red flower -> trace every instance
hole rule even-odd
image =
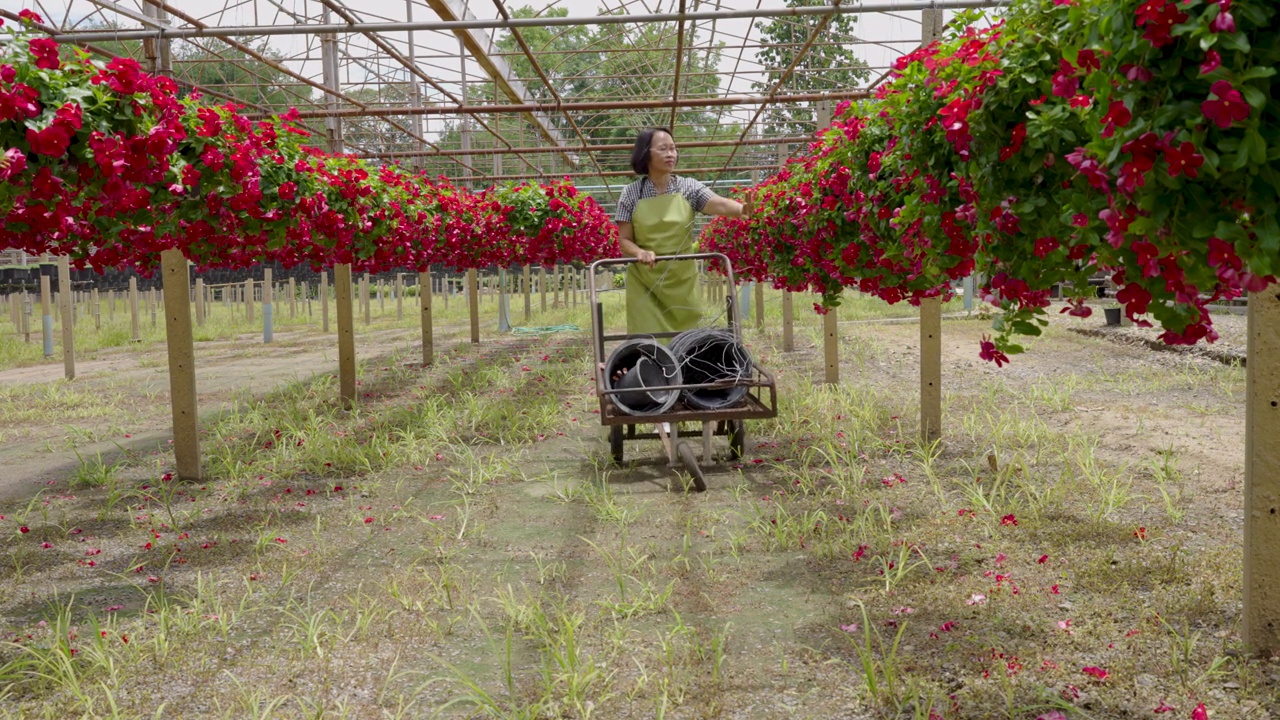
[[[1100,133],[1101,137],[1108,138],[1113,135],[1115,128],[1127,126],[1132,118],[1132,114],[1123,101],[1112,101],[1106,113],[1101,119],[1105,126]]]
[[[1195,146],[1190,141],[1184,141],[1177,149],[1171,145],[1164,150],[1164,157],[1169,166],[1168,173],[1172,178],[1184,173],[1189,179],[1197,177],[1198,169],[1204,162],[1204,157],[1195,152]]]
[[[1215,50],[1209,50],[1206,53],[1204,62],[1199,67],[1200,75],[1205,75],[1218,68],[1221,64],[1221,55]]]
[[[1151,72],[1144,67],[1131,64],[1125,64],[1120,67],[1120,72],[1131,82],[1147,82],[1151,80],[1153,76]]]
[[[9,148],[0,159],[0,181],[9,180],[20,175],[27,167],[27,162],[25,154],[20,150],[16,148]]]
[[[1076,68],[1067,60],[1061,58],[1059,71],[1052,76],[1052,94],[1061,97],[1073,97],[1079,89],[1080,81],[1076,74]]]
[[[1200,703],[1192,712],[1191,716],[1191,720],[1209,720],[1208,712],[1204,704]]]
[[[1050,237],[1041,237],[1036,240],[1034,244],[1033,254],[1037,257],[1042,259],[1060,247],[1060,243],[1056,238]]]
[[[1070,98],[1069,103],[1070,107],[1075,108],[1087,108],[1091,106],[1092,102],[1092,97],[1084,94],[1078,94]]]
[[[1250,110],[1239,91],[1234,88],[1229,81],[1221,80],[1213,83],[1211,87],[1211,97],[1217,98],[1204,101],[1201,106],[1204,117],[1214,122],[1221,128],[1228,128],[1235,122],[1242,121],[1249,116]]]
[[[279,197],[283,200],[289,201],[294,199],[296,195],[296,184],[292,182],[285,182],[280,185],[278,189]]]
[[[1211,22],[1209,26],[1210,30],[1216,33],[1234,33],[1236,29],[1235,23],[1232,14],[1224,9],[1221,9],[1217,16]]]
[[[1176,707],[1169,705],[1162,700],[1159,705],[1151,711],[1156,714],[1161,714],[1176,711]]]
[[[1093,666],[1086,666],[1081,668],[1082,672],[1091,676],[1100,681],[1104,681],[1109,677],[1109,672],[1099,667]]]
[[[29,527],[24,525],[19,528],[19,532],[23,534],[27,534],[30,530]]]
[[[1086,73],[1100,69],[1100,63],[1094,50],[1090,49],[1083,49],[1078,53],[1077,60],[1078,67]]]
[[[1002,162],[1008,160],[1021,149],[1026,137],[1026,123],[1020,123],[1012,129],[1011,136],[1010,145],[1003,148],[999,151],[999,158]]]
[[[58,158],[65,155],[72,139],[73,131],[64,124],[56,122],[45,130],[38,131],[28,128],[26,132],[26,139],[31,151],[37,154]]]
[[[20,19],[34,23],[43,24],[44,21],[40,15],[29,9],[24,9],[19,12]]]
[[[29,41],[29,49],[32,55],[36,58],[35,63],[36,67],[44,69],[55,70],[60,67],[60,61],[58,53],[58,44],[54,40],[46,38],[36,38]]]
[[[1001,518],[1001,526],[1018,526],[1018,520],[1014,514],[1009,514]],[[1007,363],[1007,357],[1006,360]]]

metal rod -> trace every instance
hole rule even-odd
[[[270,26],[259,25],[198,28],[118,30],[59,33],[52,36],[59,41],[118,41],[151,38],[180,38],[297,35],[332,33],[340,34],[374,32],[435,31],[454,31],[472,29],[503,29],[527,27],[580,26],[714,20],[857,14],[934,9],[949,10],[1001,7],[1009,3],[1005,0],[905,0],[901,2],[866,3],[861,5],[784,8],[764,8],[734,11],[709,11],[678,13],[656,13],[633,15],[613,15],[442,21],[392,22]],[[176,15],[168,5],[164,8]]]
[[[441,155],[448,156],[469,154],[473,155],[506,154],[512,153],[531,154],[559,153],[562,149],[554,147],[537,146],[535,147],[521,147],[473,148],[469,150],[403,151],[352,153],[355,157],[370,158],[415,157]],[[806,144],[813,141],[813,137],[799,136],[787,136],[785,137],[751,138],[740,143],[734,140],[678,142],[679,149],[711,148],[728,147],[740,144],[747,145],[775,145],[787,143],[795,143]],[[620,143],[579,146],[569,148],[576,152],[609,152],[630,153],[633,148],[633,143]]]
[[[743,105],[759,105],[794,102],[811,102],[823,100],[864,99],[870,97],[870,91],[859,89],[847,91],[765,96],[732,96],[701,98],[687,98],[673,101],[669,99],[641,101],[601,101],[566,103],[559,106],[553,103],[534,103],[515,105],[478,105],[415,107],[370,108],[343,109],[331,111],[299,111],[298,118],[410,116],[415,114],[436,115],[499,113],[524,113],[534,110],[559,110],[578,111],[632,109],[649,109],[679,107],[701,107]],[[253,119],[261,119],[266,116],[256,114],[247,116]]]

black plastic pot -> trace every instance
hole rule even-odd
[[[1121,324],[1122,314],[1122,308],[1117,307],[1115,308],[1104,308],[1104,313],[1106,321],[1106,325],[1111,326],[1118,326]]]

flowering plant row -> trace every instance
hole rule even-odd
[[[1021,349],[1010,336],[1039,334],[1053,284],[1075,287],[1066,312],[1087,317],[1087,277],[1103,271],[1116,283],[1127,314],[1141,324],[1147,314],[1164,328],[1163,340],[1181,344],[1216,338],[1206,305],[1267,287],[1280,267],[1280,112],[1274,66],[1280,59],[1279,11],[1267,0],[1022,0],[991,26],[975,30],[981,15],[963,14],[944,39],[902,57],[874,101],[840,108],[837,119],[800,158],[762,186],[760,212],[752,220],[718,219],[703,234],[704,247],[730,253],[749,275],[786,288],[822,291],[824,305],[835,305],[841,288],[854,286],[893,302],[946,293],[950,280],[978,271],[987,279],[983,297],[1003,309],[994,343],[984,342],[983,356],[997,361]]]
[[[310,146],[309,134],[290,113],[273,120],[250,121],[232,105],[206,107],[197,96],[179,98],[172,80],[143,73],[135,60],[118,58],[100,66],[78,49],[66,60],[54,41],[10,30],[11,41],[0,47],[0,192],[0,247],[71,256],[78,266],[155,268],[161,251],[176,247],[201,267],[244,267],[262,261],[319,268],[346,262],[365,272],[442,263],[458,270],[499,265],[586,261],[612,253],[614,230],[602,208],[565,181],[472,192],[441,178],[432,179],[391,166],[376,167],[351,157],[328,155]],[[40,22],[34,13],[23,11],[25,22]]]

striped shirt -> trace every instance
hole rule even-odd
[[[625,187],[620,196],[614,218],[616,223],[631,222],[636,205],[640,200],[660,196],[657,187],[646,176]],[[668,180],[667,188],[668,194],[677,192],[683,195],[695,211],[701,211],[715,194],[702,183],[694,179],[675,175],[671,175]]]

